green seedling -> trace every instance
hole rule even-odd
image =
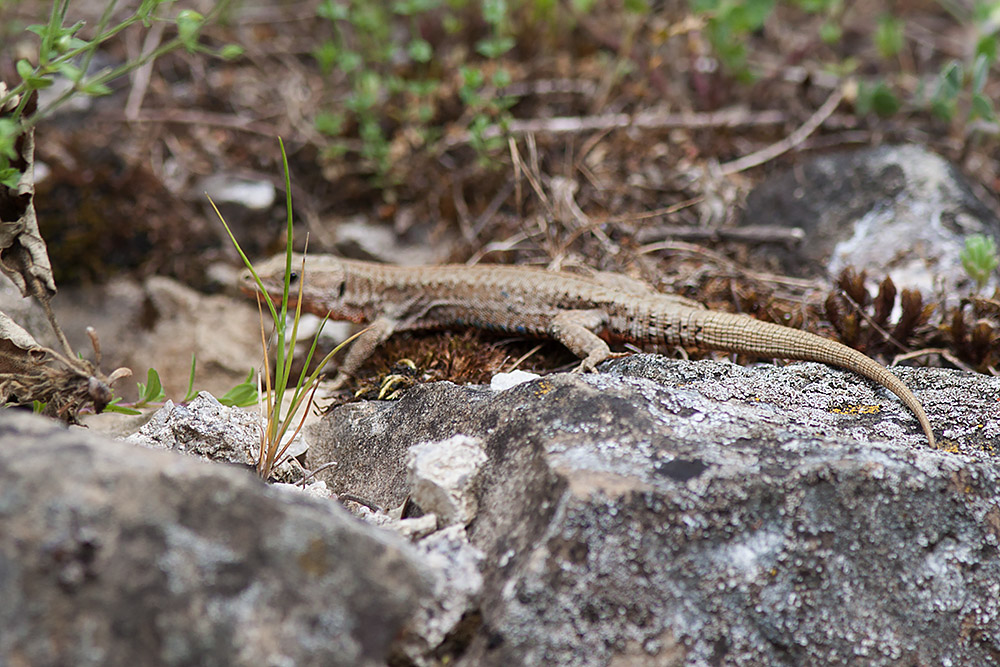
[[[976,283],[979,290],[984,288],[993,272],[1000,264],[1000,259],[997,254],[997,246],[992,238],[981,235],[973,235],[966,239],[965,247],[960,256],[963,267]]]

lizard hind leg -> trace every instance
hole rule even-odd
[[[606,342],[594,332],[606,323],[606,314],[599,310],[566,310],[558,313],[549,324],[547,333],[583,360],[575,372],[593,372],[598,364],[614,356]]]

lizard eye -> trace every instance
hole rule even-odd
[[[339,284],[338,289],[338,299],[342,299],[345,293],[346,289],[346,281],[343,281]]]
[[[296,284],[298,280],[299,276],[298,272],[296,271],[291,271],[289,275],[289,284],[292,285]]]

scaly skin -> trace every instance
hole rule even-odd
[[[871,379],[896,394],[916,416],[931,446],[936,443],[930,423],[918,398],[890,371],[859,351],[821,336],[744,316],[708,310],[694,301],[657,292],[643,283],[609,273],[587,277],[532,268],[499,265],[402,267],[341,259],[330,255],[309,255],[302,292],[302,310],[333,319],[370,324],[372,328],[354,342],[342,366],[338,384],[359,367],[375,348],[396,331],[468,327],[554,338],[582,358],[581,370],[590,370],[613,355],[606,341],[632,343],[644,349],[661,350],[679,346],[732,352],[761,357],[815,361],[845,368]],[[272,299],[281,299],[285,261],[284,254],[258,265],[257,271]],[[248,276],[243,290],[253,295],[257,288]],[[293,271],[300,271],[302,256],[295,254],[292,263]],[[294,303],[298,290],[297,274],[289,293]]]

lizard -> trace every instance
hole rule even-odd
[[[378,345],[398,331],[468,327],[555,339],[582,359],[578,371],[594,371],[599,363],[615,356],[607,343],[629,342],[643,349],[660,350],[680,347],[731,352],[760,357],[815,361],[841,367],[866,377],[894,393],[916,417],[931,447],[935,442],[932,427],[919,399],[896,375],[870,357],[846,345],[812,333],[738,314],[709,310],[695,300],[660,292],[645,283],[617,274],[585,275],[512,265],[445,265],[408,267],[345,259],[330,255],[310,255],[304,265],[302,255],[293,254],[289,307],[295,307],[301,290],[302,310],[322,317],[371,325],[350,347],[333,386],[339,386],[357,370]],[[256,269],[265,290],[275,301],[282,298],[286,257],[283,253],[260,264]],[[243,277],[242,291],[252,295],[259,289],[249,273]],[[305,267],[302,276],[293,267]]]

